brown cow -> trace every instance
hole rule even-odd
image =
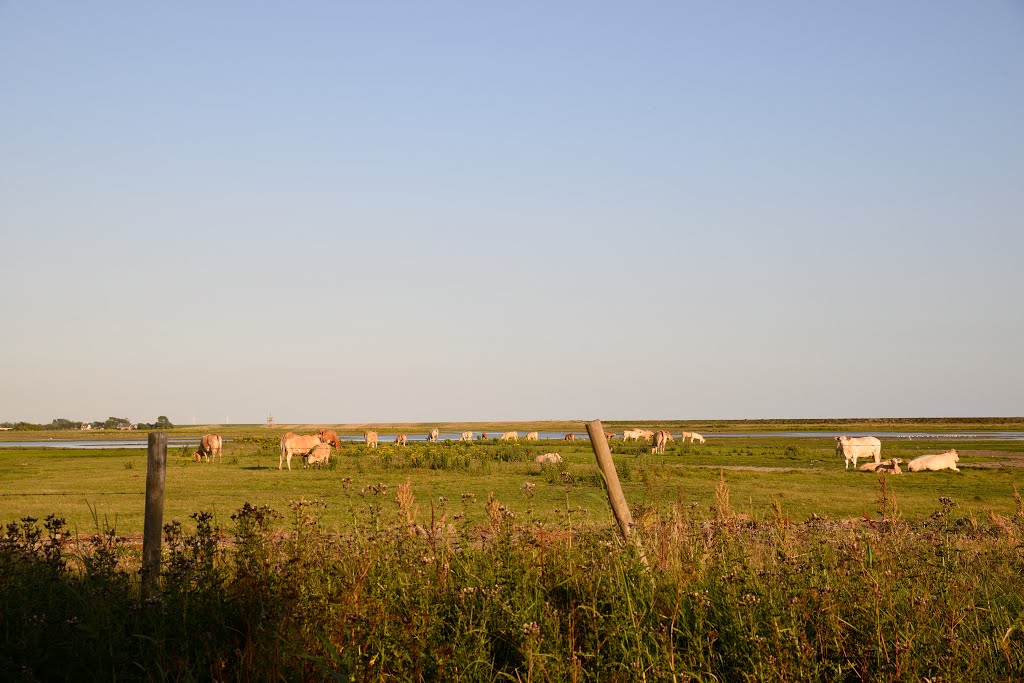
[[[329,463],[331,448],[331,443],[324,442],[319,444],[309,453],[303,456],[307,466],[317,465],[322,466]]]
[[[572,442],[576,440],[576,435],[573,433],[567,433],[564,438],[564,440]]]
[[[665,430],[661,430],[653,434],[653,446],[651,449],[651,453],[664,454],[667,443],[673,440],[673,437],[671,433]]]
[[[617,434],[610,432],[604,432],[606,440],[610,440],[614,438]]]
[[[282,469],[286,459],[289,471],[290,469],[290,462],[293,455],[306,456],[316,448],[322,442],[319,434],[309,435],[298,435],[291,432],[287,432],[281,437],[280,444],[280,449],[279,470]]]
[[[319,431],[319,435],[322,441],[340,450],[342,445],[337,433],[333,430],[325,430],[323,429]]]
[[[407,434],[398,434],[395,439],[395,443],[399,446],[405,446],[407,443]]]
[[[218,456],[222,459],[222,438],[220,435],[211,433],[203,436],[197,450],[193,455],[196,462],[200,462],[204,457],[207,462],[211,462],[211,455],[215,463]]]

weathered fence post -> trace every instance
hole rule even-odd
[[[595,420],[585,424],[598,465],[603,475],[610,504],[622,534],[626,541],[633,541],[639,553],[640,559],[647,566],[646,556],[642,546],[632,538],[632,517],[619,481],[603,426],[600,420]]]
[[[151,597],[157,592],[159,578],[161,555],[161,543],[166,465],[167,432],[149,432],[148,440],[147,476],[142,565],[141,570],[143,597]]]

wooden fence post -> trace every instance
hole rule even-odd
[[[600,420],[595,420],[585,424],[598,465],[603,475],[610,504],[623,537],[627,542],[632,540],[638,550],[641,561],[647,566],[647,559],[642,546],[632,538],[632,517],[619,481],[603,426]]]
[[[166,466],[167,432],[150,432],[148,436],[148,446],[146,496],[141,576],[142,582],[143,597],[150,597],[156,594],[159,582],[161,555],[161,544]]]

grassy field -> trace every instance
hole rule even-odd
[[[144,449],[80,450],[33,448],[0,448],[0,453],[0,599],[0,678],[18,680],[694,681],[1017,681],[1024,675],[1024,500],[1018,495],[1024,442],[971,439],[888,440],[882,455],[908,458],[954,446],[960,450],[962,471],[881,476],[844,470],[830,439],[758,437],[711,440],[703,446],[672,444],[665,456],[652,456],[641,446],[614,442],[614,459],[635,519],[636,547],[621,541],[614,527],[589,443],[439,443],[369,449],[348,443],[327,469],[280,470],[274,435],[252,430],[226,446],[222,464],[195,464],[188,446],[170,447],[160,592],[154,597],[141,594],[138,573],[146,457]],[[532,455],[560,451],[566,462],[542,468]]]
[[[420,508],[458,516],[467,526],[485,522],[484,502],[491,493],[527,524],[611,526],[610,514],[589,442],[549,441],[531,444],[471,443],[412,444],[402,449],[386,444],[375,450],[348,443],[326,469],[308,469],[293,460],[293,471],[279,471],[276,438],[256,429],[225,445],[223,462],[211,465],[192,462],[190,446],[169,447],[165,519],[186,520],[195,510],[211,511],[220,518],[246,502],[285,510],[290,502],[301,498],[325,501],[324,526],[338,533],[364,512],[377,491],[390,490],[409,478]],[[833,518],[859,517],[874,511],[880,476],[844,470],[830,439],[763,437],[712,439],[705,445],[672,443],[664,456],[651,456],[643,446],[613,441],[613,452],[628,501],[636,516],[684,500],[700,515],[711,515],[720,475],[727,481],[734,511],[755,519],[781,512],[798,521],[816,515]],[[145,449],[79,450],[25,447],[0,449],[0,520],[57,513],[80,531],[91,532],[104,518],[128,535],[141,532],[146,468]],[[882,456],[908,458],[955,447],[961,452],[961,472],[917,473],[889,477],[889,488],[907,518],[922,518],[936,510],[940,496],[954,499],[965,513],[1008,512],[1013,506],[1013,489],[1023,480],[1024,442],[957,439],[886,440]],[[533,455],[556,451],[566,460],[559,466],[533,464]]]

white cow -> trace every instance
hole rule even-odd
[[[653,440],[654,434],[652,430],[639,429],[636,430],[641,438]]]
[[[501,435],[500,440],[518,440],[519,436],[517,431],[509,431],[511,432],[506,432]]]
[[[857,467],[857,459],[871,457],[876,464],[881,462],[880,454],[881,446],[880,440],[874,437],[862,437],[852,438],[845,436],[835,437],[837,454],[845,458],[845,470],[852,463],[855,468]]]
[[[374,431],[365,431],[363,435],[364,437],[364,443],[371,448],[378,448],[378,432]]]
[[[539,437],[538,432],[530,432],[526,435],[525,440],[539,440]]]
[[[428,438],[428,442],[437,442],[439,437],[439,431],[437,428],[433,428],[429,431]]]
[[[562,462],[562,457],[557,453],[547,453],[545,454],[539,455],[534,458],[535,462],[543,464],[556,464]]]
[[[473,441],[473,431],[467,431],[462,433],[461,432],[460,441]]]
[[[955,472],[960,472],[956,465],[959,460],[958,452],[955,450],[951,450],[944,453],[924,455],[913,459],[908,463],[908,470],[912,472],[935,471],[949,469]]]
[[[700,442],[698,443],[704,444],[706,440],[701,434],[695,432],[691,432],[690,437],[691,443],[696,442]]]

